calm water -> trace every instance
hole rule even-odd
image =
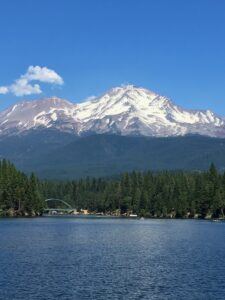
[[[0,299],[46,299],[188,299],[225,299],[225,223],[217,223],[202,221],[164,220],[140,220],[93,218],[77,218],[48,217],[32,219],[0,219]]]

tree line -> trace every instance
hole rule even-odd
[[[173,217],[177,218],[188,217],[192,218],[223,217],[225,212],[225,175],[218,172],[213,164],[207,172],[161,172],[157,173],[147,172],[138,172],[124,173],[117,179],[88,178],[75,181],[67,181],[61,182],[45,181],[41,183],[41,191],[45,198],[56,197],[65,200],[78,210],[82,208],[91,211],[107,213],[118,211],[122,214],[132,213],[148,217]]]
[[[208,171],[200,172],[167,171],[155,173],[150,171],[146,172],[137,172],[125,173],[113,179],[99,178],[88,178],[71,181],[58,181],[38,180],[34,174],[28,176],[20,172],[9,162],[3,160],[0,164],[0,209],[20,211],[30,214],[41,214],[45,206],[44,199],[51,198],[58,198],[65,201],[78,210],[86,209],[92,212],[110,214],[136,214],[140,216],[150,217],[197,218],[213,218],[224,217],[225,209],[225,173],[219,173],[212,163]]]
[[[7,215],[11,216],[20,215],[25,215],[29,216],[33,215],[38,215],[42,213],[44,206],[43,196],[40,189],[39,190],[40,183],[34,174],[28,176],[21,172],[17,170],[13,164],[6,160],[2,160],[0,163],[0,215]]]

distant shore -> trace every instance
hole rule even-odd
[[[136,219],[169,220],[196,220],[217,221],[225,221],[225,217],[215,218],[211,216],[201,217],[202,216],[188,217],[164,216],[166,217],[160,216],[162,217],[154,216],[143,216],[135,214],[124,214],[102,213],[98,213],[92,212],[84,214],[85,213],[78,213],[74,214],[66,213],[48,214],[50,213],[37,213],[33,211],[32,212],[16,211],[15,211],[11,209],[4,211],[0,211],[0,218],[27,218],[48,217],[75,217],[79,218],[80,217],[87,218],[92,217],[97,218],[95,217],[102,218],[113,218]]]

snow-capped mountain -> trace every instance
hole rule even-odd
[[[75,104],[55,97],[51,98],[34,101],[26,101],[19,103],[0,113],[0,134],[4,135],[27,132],[31,129],[52,128],[62,131],[71,132],[77,135],[81,135],[95,133],[114,133],[122,135],[138,135],[162,137],[165,136],[176,136],[190,134],[196,134],[220,137],[225,137],[225,121],[210,111],[185,110],[171,102],[168,98],[159,95],[147,89],[135,87],[131,85],[114,88],[100,97],[81,103]]]
[[[0,113],[0,134],[8,134],[19,133],[27,131],[31,129],[51,128],[55,128],[62,131],[69,131],[78,132],[76,127],[77,123],[74,118],[74,112],[76,109],[76,105],[65,100],[59,98],[53,97],[51,98],[44,99],[33,101],[24,101],[17,104]]]

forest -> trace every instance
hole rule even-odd
[[[18,216],[16,215],[33,216],[39,215],[42,213],[44,206],[43,196],[40,189],[40,183],[34,174],[28,176],[17,170],[13,164],[8,161],[4,159],[0,161],[0,215],[7,216]]]
[[[165,171],[157,172],[138,172],[124,173],[116,178],[88,178],[76,180],[61,181],[39,180],[34,174],[26,175],[16,169],[14,165],[4,159],[0,163],[0,215],[22,215],[33,216],[42,214],[46,205],[44,200],[47,198],[57,198],[65,201],[78,210],[85,209],[93,213],[101,213],[109,215],[123,215],[136,214],[140,216],[154,218],[223,218],[225,211],[225,173],[218,172],[215,166],[212,163],[209,170],[204,172]]]

